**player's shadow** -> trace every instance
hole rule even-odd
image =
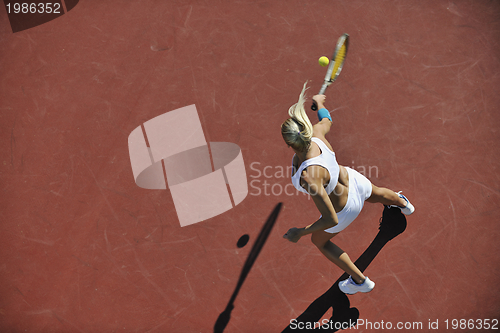
[[[332,286],[331,288],[318,298],[300,315],[293,322],[281,332],[317,332],[319,327],[320,331],[331,332],[335,332],[341,329],[345,329],[355,325],[359,315],[358,309],[354,307],[350,308],[350,303],[347,295],[340,291],[338,287],[338,282],[349,278],[345,272]],[[405,231],[407,224],[406,218],[399,209],[390,209],[385,206],[380,224],[378,233],[370,245],[360,257],[356,260],[355,265],[363,272],[387,243]],[[322,321],[322,316],[332,307],[332,316],[328,323]],[[318,323],[314,329],[314,323]]]

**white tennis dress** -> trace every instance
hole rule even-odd
[[[324,231],[330,233],[337,233],[341,231],[351,224],[361,211],[364,205],[364,201],[370,197],[372,192],[372,186],[370,181],[364,176],[355,170],[345,166],[349,176],[349,189],[347,202],[345,206],[341,211],[337,213],[338,220],[339,224]],[[321,139],[314,137],[311,140],[317,144],[321,151],[320,155],[305,161],[299,166],[297,170],[292,176],[292,182],[295,188],[301,192],[308,193],[300,184],[301,175],[303,170],[309,166],[314,165],[318,165],[327,169],[330,175],[330,180],[325,189],[329,196],[337,186],[340,169],[334,152],[329,149]]]

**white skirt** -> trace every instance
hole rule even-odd
[[[341,211],[337,213],[338,221],[337,225],[323,231],[330,233],[337,233],[343,230],[353,222],[362,210],[365,201],[371,196],[372,190],[372,184],[366,177],[357,171],[348,167],[345,167],[349,176],[349,189],[347,202],[345,206]]]

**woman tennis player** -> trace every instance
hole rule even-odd
[[[290,117],[281,126],[282,136],[287,145],[294,149],[292,183],[298,190],[309,194],[321,214],[320,218],[311,225],[301,228],[291,228],[283,237],[294,243],[304,236],[311,233],[311,240],[327,258],[351,276],[338,284],[340,290],[347,294],[354,294],[358,292],[370,292],[376,285],[358,269],[344,251],[330,241],[335,236],[349,225],[358,215],[361,211],[365,201],[373,203],[381,203],[387,206],[400,208],[404,214],[409,215],[414,212],[414,207],[405,196],[388,189],[375,186],[363,175],[351,168],[338,165],[335,154],[325,136],[329,132],[332,122],[330,114],[324,106],[326,95],[317,95],[312,98],[317,105],[319,122],[313,126],[310,121],[304,109],[306,82],[297,103],[291,106],[288,113]]]

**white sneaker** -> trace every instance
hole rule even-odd
[[[391,207],[395,207],[400,208],[404,215],[411,215],[415,210],[414,206],[410,203],[408,199],[402,194],[401,195],[401,191],[396,194],[398,194],[400,198],[404,199],[407,203],[407,204],[404,208],[394,205],[389,206],[391,209]]]
[[[375,283],[371,281],[367,276],[363,284],[358,284],[353,281],[351,276],[349,276],[349,278],[340,282],[339,283],[339,289],[346,294],[354,294],[358,292],[365,292],[363,293],[369,292],[374,289]]]

